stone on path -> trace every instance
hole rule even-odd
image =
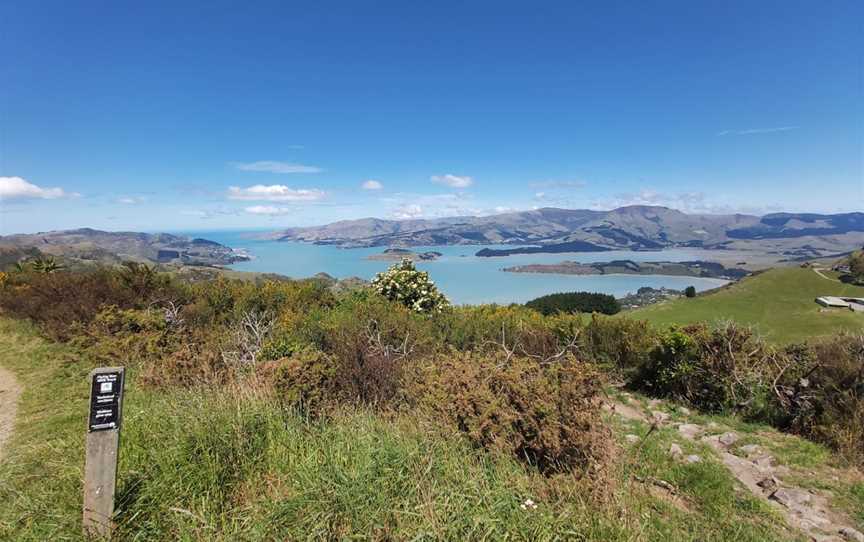
[[[727,432],[719,436],[719,442],[728,447],[738,441],[739,437],[736,433],[732,432]]]
[[[669,452],[670,455],[675,458],[679,457],[683,455],[683,451],[681,447],[677,443],[673,443],[670,447]]]
[[[864,534],[857,530],[853,528],[849,527],[842,527],[838,531],[841,536],[846,540],[850,542],[864,542]]]
[[[744,445],[739,448],[740,451],[749,456],[759,451],[760,449],[759,445],[755,444],[750,444],[748,445]]]
[[[685,458],[686,462],[687,462],[692,464],[701,462],[701,457],[697,455],[693,454],[689,455]]]
[[[694,424],[680,424],[678,428],[679,433],[686,438],[693,440],[704,431],[701,426]]]
[[[779,488],[770,495],[771,499],[776,501],[788,508],[793,509],[801,508],[805,505],[810,503],[811,497],[810,493],[802,490],[789,488]]]
[[[761,487],[766,494],[773,494],[779,487],[779,482],[774,476],[770,476],[758,482],[758,486]]]
[[[774,464],[774,460],[773,456],[765,454],[766,455],[761,455],[751,460],[751,462],[759,468],[765,470],[771,469]]]

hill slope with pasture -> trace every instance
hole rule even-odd
[[[734,320],[740,323],[755,326],[762,335],[771,342],[788,343],[824,335],[843,330],[860,333],[864,328],[864,315],[845,310],[824,310],[815,302],[815,298],[821,296],[839,296],[864,297],[864,287],[845,284],[827,275],[822,275],[809,268],[784,268],[770,270],[753,276],[725,288],[691,299],[683,298],[647,307],[628,313],[631,317],[646,320],[656,325],[688,324],[704,321]]]

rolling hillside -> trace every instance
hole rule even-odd
[[[661,326],[708,321],[734,320],[741,323],[755,326],[769,341],[780,343],[787,343],[823,335],[842,330],[861,332],[864,328],[864,315],[841,310],[820,312],[821,307],[814,302],[815,297],[827,295],[864,297],[864,288],[845,284],[820,276],[811,269],[801,268],[785,268],[770,270],[743,280],[727,288],[692,299],[680,299],[646,307],[627,314],[635,318],[644,319]]]
[[[321,226],[285,229],[268,235],[271,239],[336,245],[344,247],[507,244],[540,245],[552,252],[614,249],[653,250],[674,246],[754,250],[776,253],[784,257],[818,257],[846,252],[859,247],[864,241],[864,212],[832,215],[779,213],[761,217],[741,214],[720,215],[690,214],[660,206],[634,205],[606,211],[548,208],[494,215],[404,220],[386,220],[374,218],[341,221]]]

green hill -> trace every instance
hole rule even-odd
[[[801,268],[778,268],[755,275],[729,287],[691,299],[684,298],[646,307],[626,314],[634,318],[643,319],[660,326],[710,321],[732,320],[754,326],[771,342],[787,343],[828,334],[842,330],[861,332],[864,328],[864,314],[858,314],[843,310],[820,311],[821,307],[814,302],[816,297],[828,295],[864,297],[864,288],[847,284],[821,276],[811,269]]]

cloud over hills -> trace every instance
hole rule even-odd
[[[20,177],[0,177],[0,201],[67,198],[80,196],[80,194],[67,192],[58,187],[48,188],[44,188],[31,183]]]
[[[459,176],[451,174],[445,174],[443,175],[433,175],[430,179],[433,183],[446,185],[452,188],[467,188],[473,185],[474,181],[472,177],[468,176]]]
[[[275,202],[294,201],[299,201],[310,202],[320,200],[327,196],[325,191],[316,188],[306,189],[294,189],[284,185],[265,185],[259,184],[243,188],[236,186],[229,187],[228,198],[233,200],[256,201],[271,201]]]

